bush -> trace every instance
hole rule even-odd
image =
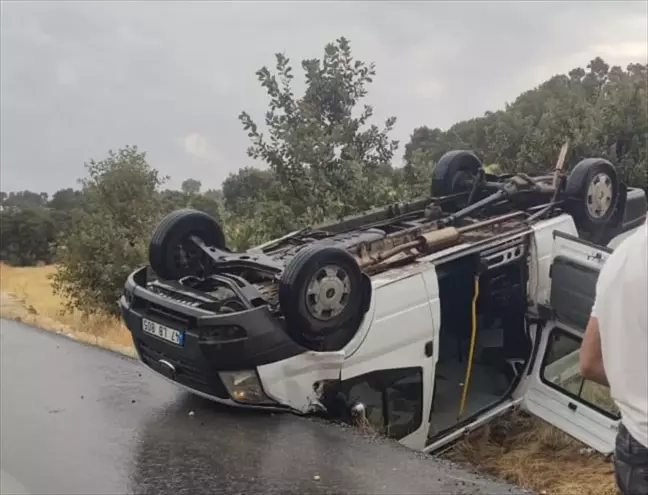
[[[57,271],[52,277],[54,290],[65,297],[68,309],[78,309],[85,313],[100,312],[114,314],[118,312],[116,303],[127,277],[133,268],[146,263],[146,247],[149,236],[162,211],[162,204],[157,188],[165,181],[146,162],[145,153],[139,152],[137,147],[126,147],[116,152],[110,151],[107,158],[99,162],[91,161],[86,165],[89,177],[81,182],[87,203],[86,211],[80,213],[69,232],[60,242],[56,253]]]

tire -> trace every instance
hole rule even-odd
[[[316,244],[304,248],[288,263],[279,283],[279,303],[285,319],[287,332],[294,341],[309,350],[324,351],[333,351],[342,349],[355,334],[368,307],[366,294],[367,286],[359,266],[351,254],[341,248]],[[322,296],[329,297],[328,304],[321,305]],[[313,282],[320,278],[319,287]],[[326,286],[321,286],[322,280],[325,280]],[[309,288],[314,291],[309,295]]]
[[[482,164],[478,157],[471,151],[455,150],[446,153],[440,158],[434,169],[431,186],[431,191],[432,197],[438,197],[450,195],[469,190],[470,189],[462,185],[460,179],[467,178],[476,178],[482,169]]]
[[[588,158],[579,162],[569,174],[564,192],[567,198],[567,211],[573,217],[578,228],[588,231],[595,231],[609,224],[615,213],[620,193],[620,186],[618,176],[615,167],[607,160],[600,158]]]
[[[181,209],[172,212],[162,219],[156,227],[149,244],[149,263],[152,269],[160,278],[168,280],[177,280],[187,275],[201,276],[205,269],[204,256],[201,250],[190,241],[190,236],[197,236],[207,245],[224,250],[226,245],[223,230],[215,219],[207,213],[191,209]]]

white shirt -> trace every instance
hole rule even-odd
[[[599,275],[596,290],[596,299],[591,315],[598,319],[604,368],[610,385],[611,395],[621,413],[621,420],[633,438],[648,448],[648,217],[645,223],[631,235],[624,239],[608,258]]]

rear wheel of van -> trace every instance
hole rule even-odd
[[[482,163],[476,155],[472,151],[455,150],[446,153],[440,158],[434,169],[431,186],[431,193],[433,197],[441,197],[464,192],[470,191],[472,185],[479,177],[482,172]]]
[[[613,217],[619,200],[620,188],[619,180],[615,167],[607,160],[600,158],[589,158],[581,161],[577,164],[568,176],[565,191],[568,213],[572,215],[578,228],[588,231],[594,231],[608,225]]]

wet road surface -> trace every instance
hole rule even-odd
[[[319,421],[285,414],[269,414],[228,409],[183,392],[145,370],[137,361],[10,321],[0,320],[0,460],[2,493],[60,494],[131,493],[156,495],[171,494],[234,493],[475,494],[527,493],[508,485],[487,480],[448,463],[409,450],[389,441],[364,437],[356,431]]]

